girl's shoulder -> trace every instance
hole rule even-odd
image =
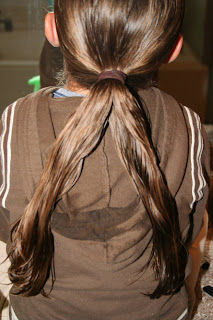
[[[0,195],[0,204],[2,207],[15,212],[19,215],[19,207],[22,212],[26,198],[30,198],[32,194],[34,185],[40,174],[42,168],[41,157],[39,153],[40,148],[37,123],[38,121],[38,108],[39,102],[42,99],[46,100],[48,96],[55,88],[48,88],[19,99],[7,107],[2,114],[0,125],[0,136],[1,152],[0,156],[1,160]],[[35,168],[35,172],[31,173],[31,168]],[[14,195],[17,195],[17,199],[14,200]],[[15,217],[11,220],[14,220],[18,217]],[[20,202],[20,206],[17,204]]]
[[[176,145],[176,152],[179,148],[180,152],[185,149],[187,150],[192,140],[199,140],[201,135],[206,140],[206,135],[201,123],[200,117],[192,110],[188,107],[178,102],[170,95],[155,87],[144,90],[140,90],[139,94],[141,98],[142,104],[145,111],[150,128],[151,136],[153,144],[159,151],[169,154],[174,148]]]
[[[157,154],[160,166],[166,178],[170,190],[174,196],[179,192],[183,198],[188,194],[188,203],[190,208],[203,197],[203,190],[208,183],[209,167],[209,144],[206,132],[202,125],[200,118],[193,110],[179,103],[171,96],[157,88],[153,87],[139,92],[143,106],[146,113],[149,125],[152,142]]]

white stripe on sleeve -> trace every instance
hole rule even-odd
[[[192,187],[192,202],[190,206],[191,210],[192,209],[194,204],[196,200],[195,187],[195,165],[194,161],[195,157],[195,131],[193,123],[192,116],[189,109],[186,106],[185,109],[187,113],[189,121],[191,132],[191,136],[192,138],[190,151],[191,169]]]
[[[11,107],[11,112],[9,122],[9,128],[7,128],[7,124],[5,121],[6,125],[5,134],[8,130],[8,137],[6,143],[7,147],[7,156],[5,160],[4,154],[4,150],[3,145],[4,145],[5,133],[1,142],[2,154],[3,159],[4,163],[2,167],[3,169],[2,175],[3,173],[3,183],[5,183],[5,186],[3,186],[2,190],[0,195],[2,196],[2,205],[5,209],[6,208],[5,204],[9,192],[10,186],[10,180],[11,160],[11,144],[12,134],[14,115],[15,111],[16,101]],[[6,166],[7,170],[5,172],[5,168]],[[7,112],[8,114],[8,109]]]
[[[191,132],[191,145],[189,146],[190,152],[191,175],[192,183],[192,201],[190,205],[191,210],[193,207],[195,202],[200,200],[203,196],[203,189],[206,185],[206,182],[203,174],[202,167],[201,159],[204,146],[203,139],[201,131],[201,125],[200,120],[198,115],[186,107],[184,107],[187,113],[188,118]],[[193,124],[193,120],[194,118],[194,122]],[[195,182],[198,181],[197,183]]]
[[[201,128],[201,123],[198,115],[196,113],[195,115],[196,121],[198,129],[198,134],[199,146],[197,151],[197,155],[198,171],[199,184],[198,193],[198,202],[203,196],[203,194],[202,189],[206,186],[206,182],[203,173],[201,161],[202,153],[204,148],[203,137],[202,139]]]
[[[188,312],[188,308],[186,309],[185,309],[183,313],[179,316],[177,320],[181,320],[186,316]]]
[[[1,151],[0,155],[1,159],[2,177],[2,184],[0,190],[0,196],[1,196],[5,188],[5,162],[4,145],[4,141],[7,129],[7,125],[8,109],[10,108],[8,108],[3,112],[2,119],[2,124],[3,128],[2,133],[0,140],[0,145]]]

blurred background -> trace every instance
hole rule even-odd
[[[163,67],[160,73],[160,86],[178,99],[182,103],[196,111],[200,116],[203,122],[208,123],[213,123],[213,31],[213,0],[186,0],[186,13],[183,27],[184,43],[182,52],[178,60],[172,64]]]
[[[44,23],[44,17],[48,7],[45,0],[1,0],[0,5],[0,88],[1,92],[0,97],[0,112],[2,112],[6,106],[18,98],[27,94],[33,91],[33,87],[28,85],[28,79],[39,74],[39,58],[43,42],[44,42],[44,33],[43,29]]]

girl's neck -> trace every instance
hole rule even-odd
[[[65,89],[66,89],[73,92],[84,95],[87,95],[89,91],[87,88],[83,87],[78,83],[74,81],[70,81],[65,87]]]

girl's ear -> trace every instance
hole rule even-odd
[[[183,44],[183,38],[182,34],[180,34],[175,46],[172,52],[168,58],[166,62],[166,63],[170,63],[177,59],[177,58],[179,55],[181,51]]]
[[[57,31],[56,29],[55,16],[53,12],[51,12],[47,14],[45,18],[45,34],[47,39],[54,47],[58,47],[60,46]]]

